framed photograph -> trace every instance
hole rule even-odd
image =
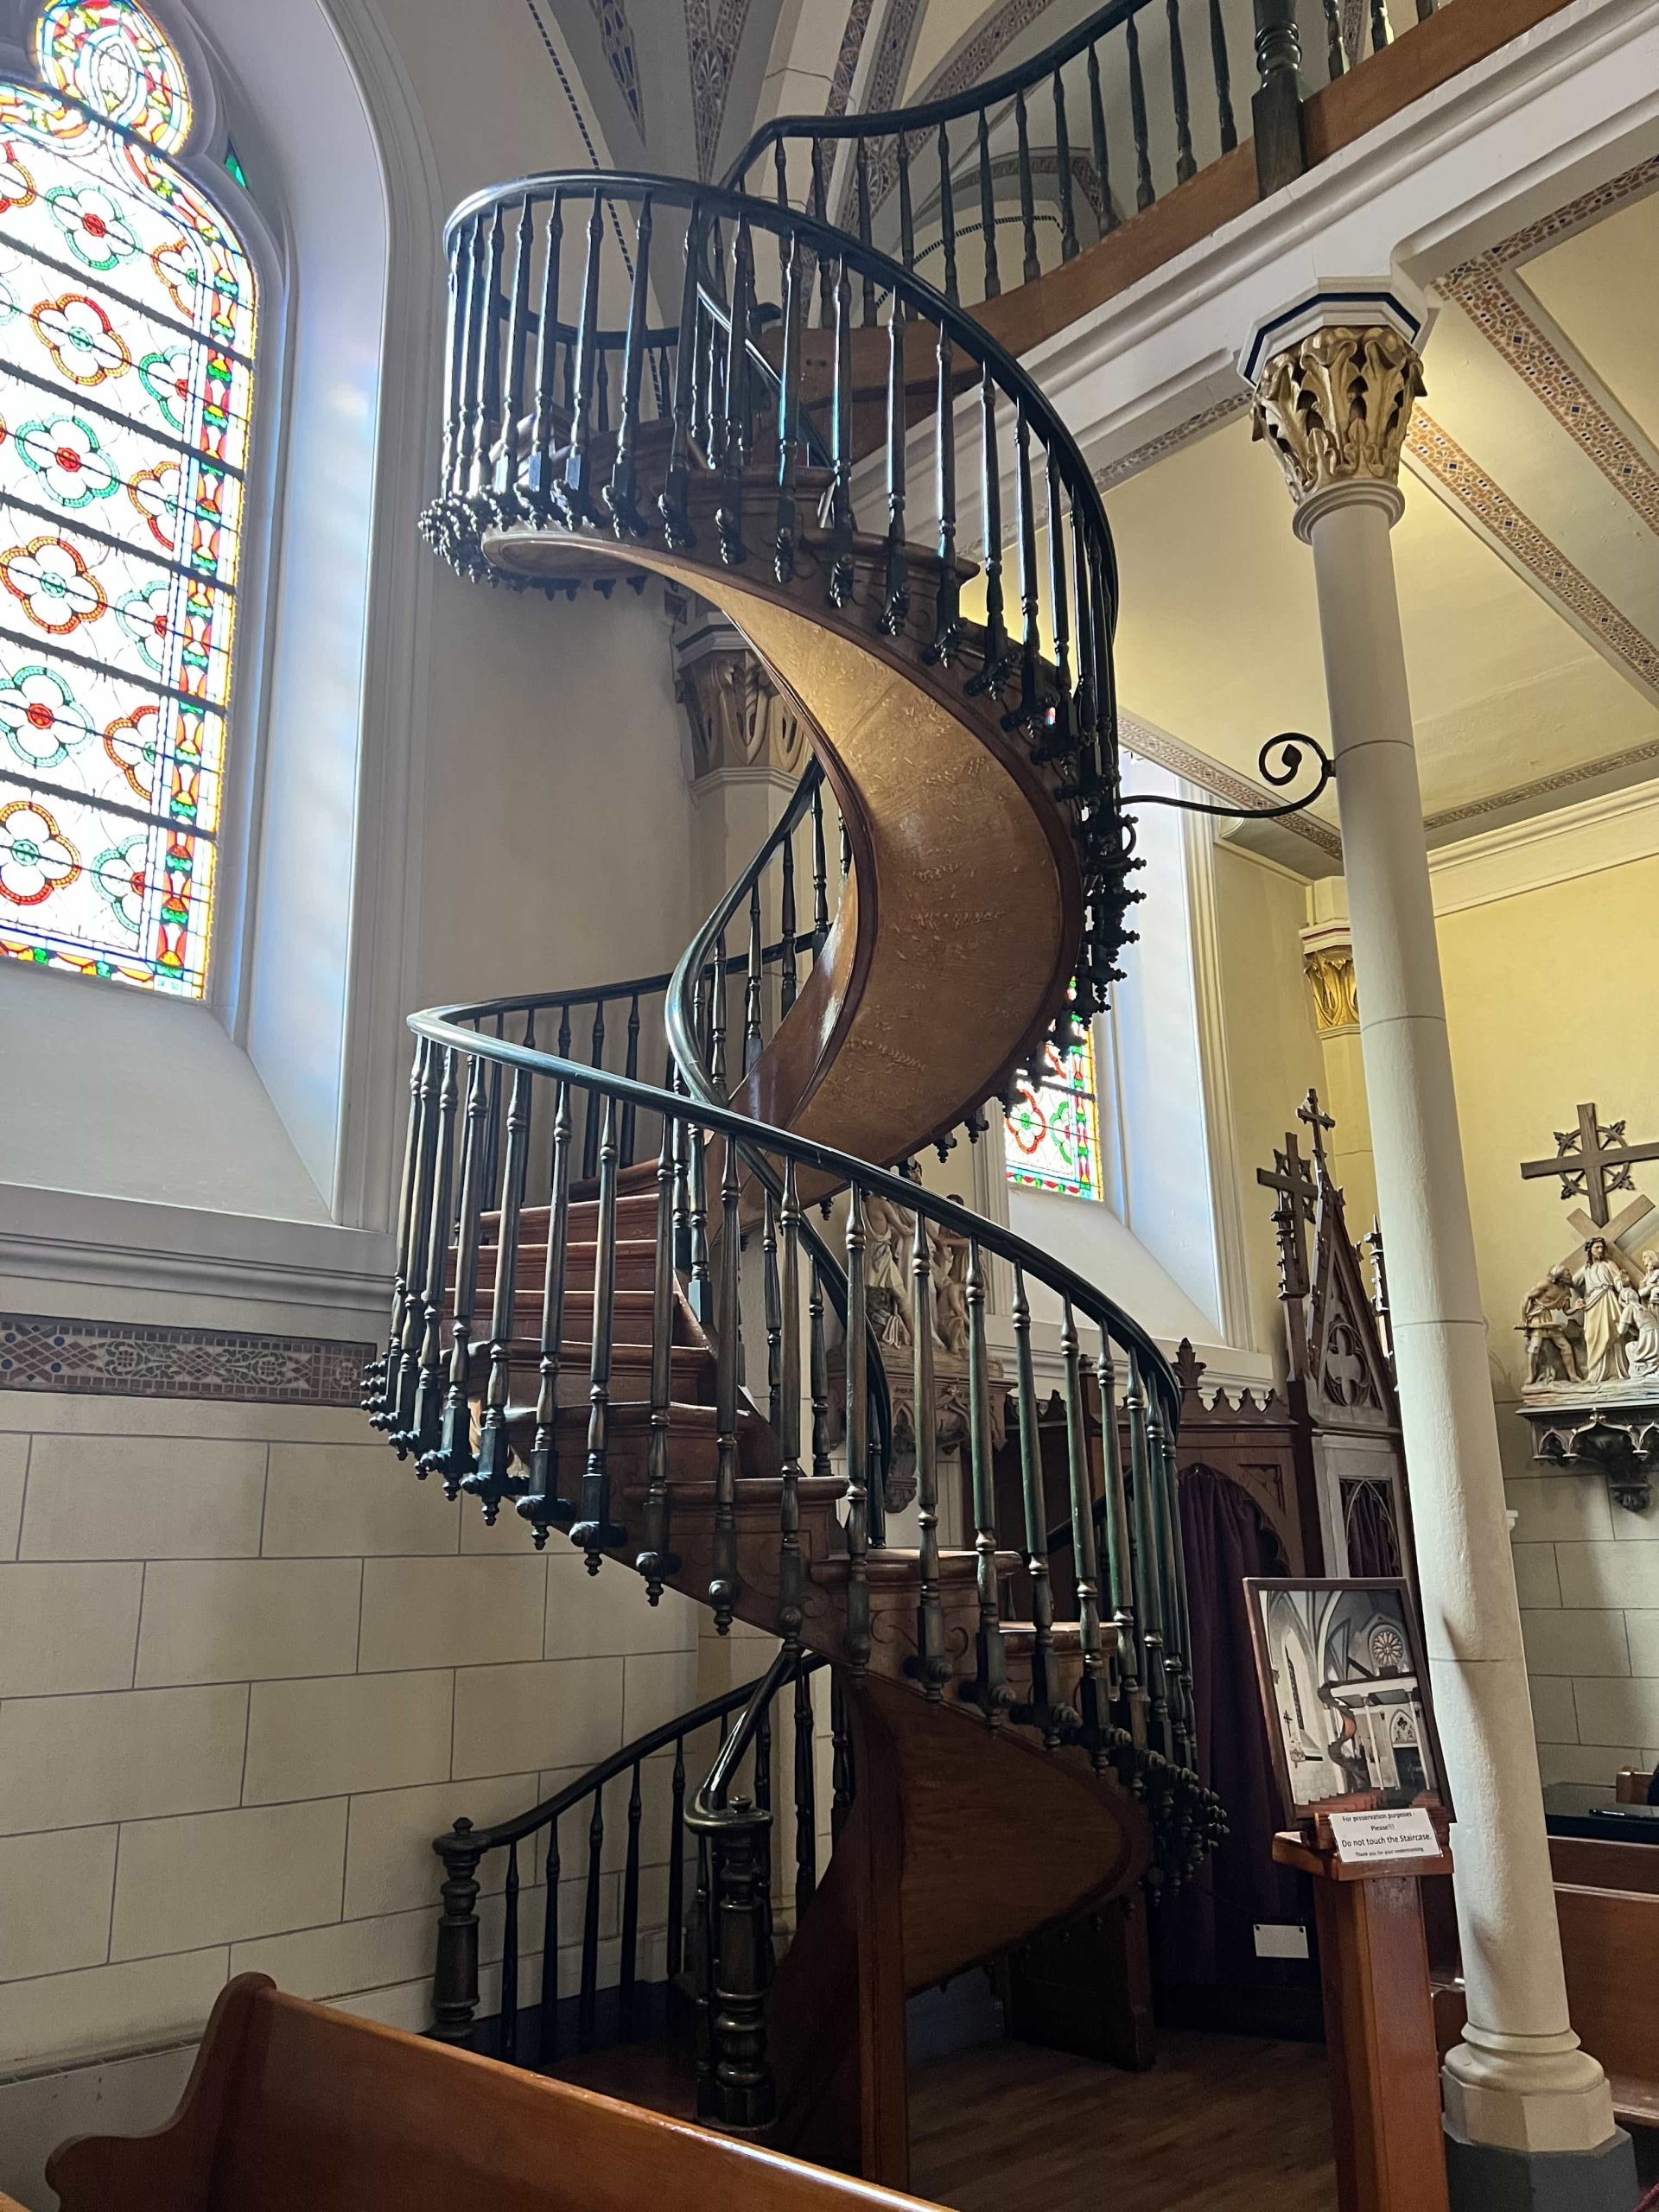
[[[1420,1805],[1452,1813],[1432,1711],[1421,1633],[1405,1581],[1273,1580],[1251,1578],[1244,1582],[1262,1699],[1287,1826],[1305,1826],[1332,1812],[1387,1810]]]

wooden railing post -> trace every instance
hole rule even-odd
[[[1254,0],[1255,45],[1260,84],[1251,99],[1259,198],[1265,199],[1304,173],[1307,165],[1303,124],[1300,44],[1294,0]]]
[[[689,1815],[688,1823],[705,1847],[707,1885],[699,1884],[699,1903],[707,1916],[702,1929],[705,2047],[698,2053],[698,2117],[734,2133],[754,2133],[767,2126],[776,2113],[776,2089],[767,2050],[766,1998],[772,1976],[766,1865],[772,1825],[770,1813],[739,1801],[715,1814]]]
[[[461,2046],[470,2046],[479,2001],[479,1955],[480,1926],[476,1909],[480,1889],[475,1872],[483,1853],[473,1839],[473,1822],[461,1817],[450,1834],[435,1840],[433,1847],[443,1862],[442,1911],[438,1928],[434,1981],[435,2038]]]

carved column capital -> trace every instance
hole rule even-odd
[[[1302,931],[1304,973],[1313,996],[1318,1032],[1321,1039],[1357,1030],[1358,1018],[1351,939],[1344,925],[1325,925]]]
[[[1255,377],[1254,435],[1268,442],[1279,461],[1296,507],[1294,526],[1305,541],[1319,513],[1338,503],[1362,499],[1382,505],[1395,520],[1404,505],[1398,485],[1399,463],[1413,404],[1425,391],[1421,359],[1414,346],[1393,324],[1325,323],[1265,359]]]
[[[687,712],[692,737],[692,782],[727,771],[773,771],[792,777],[802,773],[808,758],[804,731],[796,713],[778,691],[770,672],[734,626],[716,615],[689,625],[675,642],[675,696]]]

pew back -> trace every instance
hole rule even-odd
[[[281,1994],[265,1977],[245,1976],[221,1993],[180,2109],[163,2129],[143,2139],[86,2138],[60,2146],[47,2167],[65,2212],[646,2212],[667,2202],[685,2212],[915,2212],[918,2202],[632,2107]]]

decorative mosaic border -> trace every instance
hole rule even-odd
[[[851,0],[824,111],[827,117],[837,118],[847,112],[859,60],[874,9],[874,0]]]
[[[1625,499],[1650,530],[1659,534],[1659,474],[1641,448],[1611,416],[1591,386],[1531,318],[1494,255],[1479,257],[1449,271],[1437,288],[1459,308],[1618,493]]]
[[[1162,731],[1121,711],[1118,717],[1120,741],[1128,750],[1190,781],[1224,802],[1236,802],[1246,812],[1276,802],[1278,794],[1198,753]],[[1338,832],[1322,821],[1305,812],[1281,817],[1281,826],[1301,836],[1332,858],[1340,861],[1342,849]]]
[[[1096,486],[1103,493],[1134,476],[1207,430],[1249,410],[1253,397],[1247,387],[1238,389],[1185,422],[1152,439],[1095,474]]]
[[[360,1402],[362,1372],[376,1349],[368,1344],[120,1322],[104,1322],[0,1312],[0,1389],[82,1395],[315,1406],[327,1408],[355,1408]]]
[[[1459,823],[1497,812],[1530,799],[1547,797],[1595,778],[1659,760],[1659,741],[1650,741],[1611,756],[1581,764],[1522,785],[1425,817],[1425,829],[1431,832]]]
[[[1656,156],[1579,196],[1559,209],[1515,232],[1490,250],[1490,259],[1504,265],[1531,257],[1536,251],[1587,225],[1630,198],[1659,184],[1659,156]]]
[[[1581,621],[1647,690],[1659,691],[1659,651],[1560,550],[1503,490],[1425,411],[1414,410],[1405,445],[1426,476],[1436,483],[1564,608]]]
[[[685,0],[683,8],[699,177],[705,181],[712,176],[735,56],[748,11],[749,0]]]

